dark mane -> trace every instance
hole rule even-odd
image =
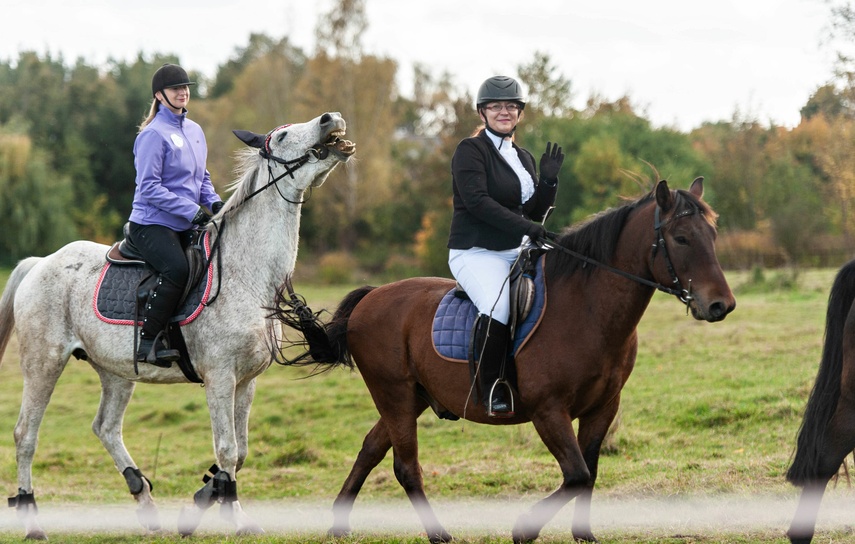
[[[655,199],[655,192],[651,191],[637,200],[618,207],[605,210],[578,224],[572,226],[561,235],[557,241],[558,244],[586,256],[595,261],[602,263],[609,263],[613,256],[621,232],[630,214]],[[590,265],[583,267],[585,263],[576,257],[560,251],[552,251],[546,263],[546,273],[551,277],[571,276],[581,268],[587,273],[591,273],[596,267]],[[686,208],[694,208],[714,226],[718,215],[707,204],[685,190],[676,190],[676,213]]]

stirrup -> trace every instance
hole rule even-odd
[[[513,393],[509,383],[503,379],[498,379],[493,384],[487,398],[487,413],[488,417],[497,418],[511,418],[515,416],[514,401]],[[507,403],[509,405],[509,409],[504,411],[494,411],[493,404],[494,393],[497,386],[504,387],[510,399]]]
[[[153,339],[151,348],[142,360],[140,360],[140,353],[137,354],[137,361],[149,364],[163,368],[171,368],[173,362],[180,360],[180,352],[176,349],[169,348],[163,338],[165,332],[161,331]]]

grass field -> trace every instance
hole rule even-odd
[[[603,542],[786,542],[783,535],[795,505],[796,492],[783,479],[819,357],[827,296],[834,270],[802,271],[799,275],[768,271],[762,279],[744,272],[727,275],[737,294],[738,308],[721,324],[696,323],[673,297],[656,294],[639,328],[640,348],[636,368],[623,393],[619,424],[602,459],[593,506],[593,530]],[[124,482],[89,427],[98,405],[100,388],[96,374],[84,363],[72,359],[56,390],[42,426],[34,470],[35,489],[45,527],[54,542],[176,542],[174,519],[181,505],[188,504],[203,472],[213,462],[210,429],[203,388],[191,385],[155,386],[140,384],[126,415],[124,439],[136,462],[153,481],[167,531],[148,536],[135,524],[134,507]],[[239,491],[244,508],[269,530],[267,536],[236,539],[211,509],[195,542],[323,542],[331,505],[377,413],[358,374],[342,370],[305,379],[306,370],[275,366],[260,377],[251,422],[250,456],[240,474]],[[530,425],[502,428],[439,420],[427,412],[420,420],[420,452],[427,492],[447,528],[462,542],[508,542],[515,517],[556,487],[561,477],[556,464]],[[353,515],[354,535],[343,542],[427,542],[391,470],[391,454],[368,478]],[[22,392],[16,345],[13,341],[0,366],[0,487],[12,497],[16,489],[14,445],[12,435]],[[820,519],[817,542],[855,541],[855,495],[844,483],[829,492]],[[313,308],[333,307],[350,287],[298,287]],[[562,542],[570,538],[571,503],[546,527],[541,542]],[[13,509],[0,511],[0,541],[17,541],[23,534]]]

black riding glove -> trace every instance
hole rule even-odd
[[[542,224],[536,223],[532,223],[526,232],[526,235],[534,242],[541,243],[541,244],[556,240],[558,236],[557,234],[546,230]]]
[[[548,141],[546,149],[540,160],[540,179],[553,186],[558,182],[557,178],[564,159],[562,148]]]
[[[220,201],[216,201],[218,202],[214,202],[211,206],[211,210],[214,215],[216,215],[221,210],[224,205],[224,202]]]
[[[193,218],[191,222],[195,225],[201,226],[207,223],[212,217],[208,211],[204,207],[200,206],[197,212]]]
[[[546,240],[547,232],[544,226],[538,223],[532,223],[527,230],[526,234],[531,240],[536,242],[542,240]]]

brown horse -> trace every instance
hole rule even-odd
[[[828,303],[824,344],[817,376],[805,410],[803,421],[798,435],[795,455],[786,478],[795,485],[803,488],[797,509],[791,524],[788,535],[792,543],[807,544],[812,540],[821,500],[828,482],[837,473],[845,458],[855,447],[855,306],[855,259],[840,269],[830,291]]]
[[[698,177],[687,191],[671,191],[664,180],[650,193],[636,201],[605,212],[558,238],[544,265],[548,301],[539,326],[515,358],[517,375],[516,416],[510,419],[489,419],[482,405],[471,398],[468,366],[439,358],[431,343],[432,319],[441,299],[455,284],[443,278],[412,278],[376,288],[364,287],[346,295],[326,329],[329,357],[320,364],[358,366],[381,417],[368,434],[334,505],[333,535],[347,534],[354,501],[371,470],[379,464],[391,447],[394,455],[394,473],[420,517],[431,543],[452,540],[436,517],[426,498],[418,456],[417,419],[428,407],[476,422],[501,425],[531,422],[562,470],[563,481],[558,489],[519,518],[512,532],[515,543],[536,539],[544,525],[569,501],[578,496],[572,529],[575,539],[595,541],[590,526],[590,501],[596,479],[600,446],[617,412],[621,391],[633,368],[637,351],[637,326],[657,287],[682,298],[696,319],[714,322],[724,319],[736,304],[714,251],[716,213],[702,200],[703,180]],[[579,419],[577,438],[572,427],[573,419]],[[321,350],[313,348],[311,352],[317,362]]]

